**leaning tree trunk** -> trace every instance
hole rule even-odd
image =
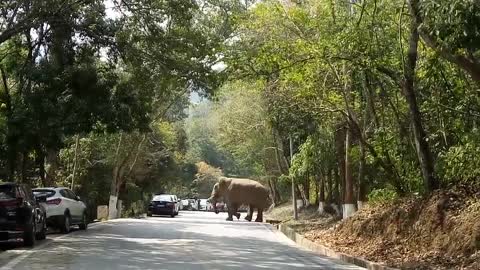
[[[434,174],[434,163],[430,147],[427,141],[427,136],[422,123],[422,117],[417,102],[414,86],[416,65],[417,63],[418,49],[419,35],[417,26],[413,20],[410,27],[409,49],[408,47],[407,57],[404,70],[404,78],[402,82],[402,89],[408,105],[410,114],[410,121],[413,129],[415,144],[423,178],[424,186],[426,192],[431,192],[439,187],[439,183]]]

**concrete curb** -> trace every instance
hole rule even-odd
[[[362,258],[349,255],[342,253],[336,252],[324,246],[307,239],[302,235],[297,233],[294,229],[282,224],[280,224],[275,227],[281,232],[290,239],[299,245],[318,254],[329,257],[333,258],[371,270],[397,270],[399,269],[389,267],[379,263],[372,262]]]

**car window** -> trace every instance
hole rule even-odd
[[[33,192],[34,195],[37,196],[44,196],[48,198],[51,197],[55,195],[55,191],[54,190],[44,189],[34,189]]]
[[[15,189],[13,186],[7,185],[4,185],[0,186],[0,200],[6,200],[15,198]]]
[[[66,190],[69,196],[69,198],[77,200],[76,199],[76,195],[73,191],[69,190]]]
[[[63,189],[59,191],[60,193],[63,197],[71,199],[69,193],[67,192],[68,191]]]
[[[167,195],[156,195],[158,196],[154,196],[152,200],[153,201],[173,201],[171,196]]]

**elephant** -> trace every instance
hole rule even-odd
[[[228,207],[228,216],[227,221],[232,221],[234,216],[239,217],[239,213],[237,213],[238,207],[244,204],[249,206],[248,215],[244,218],[250,221],[252,218],[254,209],[257,208],[257,216],[255,220],[257,222],[263,222],[263,210],[269,207],[271,201],[268,189],[259,183],[250,179],[230,178],[223,177],[213,186],[212,194],[209,200],[212,204],[216,213],[218,212],[216,209],[216,202],[223,198]]]

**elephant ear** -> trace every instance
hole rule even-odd
[[[217,184],[218,184],[218,187],[225,187],[227,184],[226,178],[222,177]]]

